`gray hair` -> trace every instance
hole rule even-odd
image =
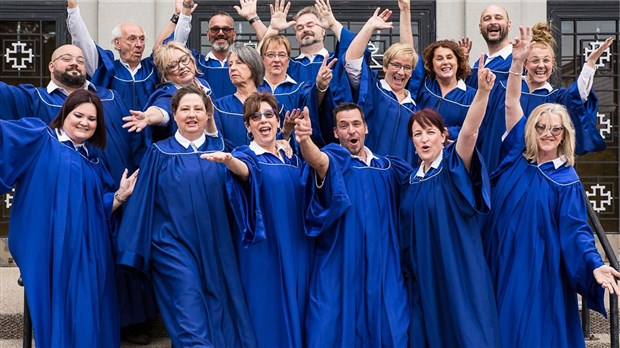
[[[235,53],[240,61],[247,65],[250,69],[256,87],[260,86],[263,82],[265,69],[260,55],[256,49],[250,47],[237,44],[231,47],[228,57],[233,53]]]
[[[111,36],[111,41],[112,45],[116,50],[115,40],[123,38],[122,37],[122,33],[121,26],[122,28],[122,24],[123,23],[119,24],[112,29]]]

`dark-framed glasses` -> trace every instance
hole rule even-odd
[[[549,131],[553,136],[557,136],[561,134],[564,129],[564,127],[556,127],[548,128],[544,125],[540,124],[536,124],[535,127],[536,131],[538,135],[543,135],[547,131]]]
[[[74,56],[70,54],[62,54],[51,61],[54,62],[57,60],[61,60],[63,62],[68,63],[73,62],[74,58],[77,63],[82,65],[85,64],[86,60],[83,56]]]
[[[281,59],[286,59],[288,56],[288,54],[284,52],[274,53],[276,52],[268,52],[264,54],[264,56],[270,59],[274,59],[277,57]]]
[[[271,109],[269,109],[267,110],[259,111],[254,113],[250,115],[250,119],[254,121],[260,121],[263,116],[268,119],[272,118],[272,117],[276,116],[276,114],[275,110]]]
[[[229,34],[235,29],[228,27],[219,27],[215,26],[217,27],[212,27],[208,29],[212,34],[217,34],[221,31],[225,33],[223,34]]]
[[[189,55],[185,55],[176,60],[171,62],[166,66],[166,70],[170,72],[173,72],[179,69],[181,64],[185,66],[189,65],[191,61],[191,59]]]
[[[404,71],[405,72],[409,73],[410,72],[414,69],[413,68],[411,65],[403,65],[399,63],[389,62],[388,64],[394,71],[398,71],[402,68]]]

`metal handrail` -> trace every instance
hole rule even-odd
[[[597,236],[611,267],[620,272],[620,266],[612,247],[600,222],[597,214],[592,207],[589,201],[587,201],[587,211],[589,220],[592,227]],[[618,294],[610,294],[610,309],[609,313],[610,329],[610,348],[620,348],[619,321],[618,298]],[[582,312],[583,319],[582,319],[584,334],[585,338],[589,338],[589,312],[584,301],[582,305]],[[583,316],[587,311],[587,318]],[[587,308],[583,311],[583,307]]]

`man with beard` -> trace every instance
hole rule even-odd
[[[142,159],[146,146],[142,133],[130,133],[122,128],[123,123],[122,117],[129,114],[129,110],[116,91],[96,86],[86,79],[85,68],[86,60],[82,51],[79,47],[72,45],[63,45],[54,51],[48,66],[52,78],[47,87],[36,87],[30,84],[24,84],[17,86],[8,85],[0,80],[0,119],[16,119],[24,117],[37,117],[49,124],[58,114],[64,102],[71,93],[80,89],[86,89],[95,92],[100,98],[103,105],[106,130],[107,143],[103,153],[99,153],[96,147],[89,147],[88,151],[95,151],[96,156],[102,159],[115,182],[119,182],[125,168],[131,173],[137,169]],[[137,308],[150,308],[151,313],[140,313],[143,318],[153,317],[156,313],[156,309],[153,297],[143,295],[134,299],[145,302],[140,304],[132,303]],[[117,271],[117,283],[126,284],[119,281],[119,276]]]
[[[507,80],[512,59],[512,47],[508,35],[511,27],[511,23],[506,9],[496,4],[493,4],[486,7],[481,14],[479,26],[481,34],[487,44],[488,52],[485,56],[484,66],[492,71],[496,77],[496,85],[500,82],[506,82]],[[478,59],[471,68],[471,73],[466,80],[466,84],[474,88],[478,88],[477,83]],[[468,44],[464,51],[468,54],[472,44]]]
[[[145,50],[145,34],[143,28],[137,24],[127,22],[117,25],[112,32],[112,42],[114,49],[118,51],[120,59],[115,59],[113,52],[102,48],[93,41],[82,17],[76,0],[67,0],[67,26],[72,38],[72,42],[83,50],[86,61],[86,72],[94,84],[112,89],[119,93],[126,105],[133,110],[141,110],[159,83],[158,74],[151,55],[143,59],[143,54]],[[171,34],[175,26],[177,15],[175,14],[168,25],[164,28],[158,38],[157,46],[166,36]],[[180,4],[175,11],[180,11]]]

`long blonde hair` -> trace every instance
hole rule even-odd
[[[538,157],[538,141],[539,136],[535,127],[541,118],[547,115],[552,114],[560,116],[564,130],[562,134],[562,140],[558,146],[558,154],[565,156],[567,160],[566,164],[570,166],[574,165],[575,159],[575,132],[574,127],[567,110],[564,105],[552,103],[544,103],[535,108],[531,113],[527,120],[525,127],[525,144],[526,148],[524,152],[524,156],[527,160],[536,162]]]

